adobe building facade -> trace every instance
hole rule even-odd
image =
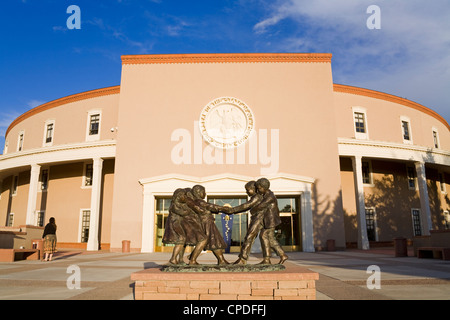
[[[245,182],[267,176],[278,199],[282,222],[276,233],[278,240],[288,250],[312,252],[326,248],[327,240],[333,239],[338,250],[352,245],[365,249],[378,243],[390,242],[396,237],[412,238],[449,228],[450,136],[448,123],[431,109],[408,100],[380,92],[333,83],[331,54],[300,54],[208,54],[123,56],[121,85],[77,94],[46,103],[25,113],[12,122],[6,133],[4,153],[0,158],[0,221],[4,230],[25,225],[44,226],[50,217],[55,217],[58,227],[58,246],[71,248],[121,250],[123,240],[130,240],[132,252],[171,251],[161,242],[172,194],[176,189],[202,184],[206,189],[208,201],[222,205],[236,206],[246,201]],[[223,222],[221,214],[215,216],[219,229],[228,222],[231,227],[231,251],[237,251],[245,236],[251,214],[243,213]]]

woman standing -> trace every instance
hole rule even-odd
[[[45,256],[44,261],[51,261],[52,259],[53,254],[56,250],[56,240],[57,242],[56,233],[57,227],[55,223],[55,217],[54,219],[53,217],[49,219],[49,223],[45,226],[44,231],[42,238],[44,239],[44,250]]]

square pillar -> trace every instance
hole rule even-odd
[[[31,171],[29,188],[28,197],[27,207],[26,220],[26,225],[34,225],[35,223],[35,214],[37,198],[37,194],[39,185],[40,166],[34,163],[31,167]]]
[[[425,162],[415,162],[416,173],[419,190],[421,209],[421,218],[422,228],[424,235],[430,235],[430,231],[433,227],[432,225],[430,205],[426,176],[425,167]]]
[[[362,157],[356,156],[352,157],[352,161],[354,177],[355,195],[357,214],[358,241],[358,249],[369,250],[369,244],[367,232],[366,218],[364,193],[362,171]]]
[[[91,195],[91,211],[90,215],[89,238],[87,244],[87,251],[99,251],[99,238],[98,240],[99,232],[99,225],[100,205],[101,191],[102,179],[102,175],[103,159],[95,158],[93,162],[93,177]]]

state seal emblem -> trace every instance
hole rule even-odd
[[[213,100],[206,105],[201,112],[199,124],[201,134],[205,140],[215,147],[223,149],[228,149],[237,147],[247,141],[254,129],[254,118],[252,110],[241,100],[231,97],[222,97]]]

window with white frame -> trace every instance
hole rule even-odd
[[[88,163],[84,165],[83,186],[82,184],[82,187],[92,187],[93,179],[93,165],[92,163]]]
[[[14,213],[8,213],[7,222],[6,226],[9,227],[13,227],[14,223]]]
[[[99,110],[93,110],[89,112],[88,111],[87,128],[86,137],[86,141],[96,141],[100,139],[101,121],[101,111]]]
[[[80,220],[80,228],[81,226],[80,235],[80,242],[83,243],[87,243],[89,238],[90,218],[91,211],[88,209],[83,209],[82,211],[81,209]]]
[[[446,193],[446,188],[445,177],[444,173],[440,173],[442,172],[438,173],[440,188],[441,193]]]
[[[44,169],[41,171],[40,180],[40,190],[43,191],[47,191],[48,187],[49,175],[49,171],[48,169]]]
[[[450,214],[448,210],[447,210],[445,211],[444,212],[444,227],[446,230],[450,229]]]
[[[371,241],[377,241],[378,239],[377,232],[377,228],[376,213],[375,208],[365,208],[366,216],[366,224],[368,240]]]
[[[439,136],[438,132],[436,128],[433,128],[432,131],[433,138],[433,142],[434,148],[437,148],[437,150],[440,146],[439,140]]]
[[[413,144],[412,134],[411,127],[411,122],[409,118],[404,116],[403,116],[400,118],[401,122],[401,129],[403,141],[403,143],[409,144]]]
[[[53,144],[55,128],[55,121],[53,120],[48,120],[45,122],[44,131],[44,135],[43,146],[52,146]]]
[[[420,209],[411,209],[412,216],[413,230],[413,235],[416,236],[421,236],[422,234],[421,220],[420,213]]]
[[[35,217],[36,221],[35,220],[35,225],[39,227],[44,227],[45,217],[45,211],[36,211]]]
[[[364,108],[358,107],[354,107],[352,108],[353,114],[353,118],[355,137],[357,139],[368,139],[368,129],[367,120],[366,109]]]
[[[362,162],[362,170],[363,184],[367,184],[371,185],[373,184],[372,171],[372,166],[370,161],[364,160]]]
[[[13,176],[12,186],[11,195],[13,196],[17,195],[18,188],[19,182],[19,176],[17,175],[15,176]]]
[[[417,188],[417,182],[415,168],[412,166],[407,166],[407,172],[408,188],[411,190],[416,190]]]
[[[19,134],[18,138],[17,149],[18,152],[23,150],[24,138],[24,133],[25,135],[24,131],[21,131]]]

